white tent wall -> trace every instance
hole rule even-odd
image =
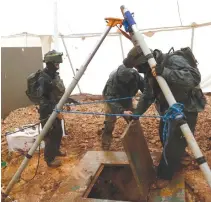
[[[1,47],[42,47],[41,42],[39,37],[22,36],[16,36],[18,37],[1,38]]]
[[[158,27],[177,26],[181,24],[178,12],[177,1],[179,2],[180,14],[183,25],[189,25],[193,22],[200,23],[210,22],[211,18],[210,5],[209,7],[210,0],[203,0],[197,1],[187,0],[183,1],[179,0],[153,0],[147,1],[125,0],[108,0],[104,3],[100,1],[90,0],[89,1],[79,0],[74,2],[67,0],[57,0],[58,4],[58,29],[64,35],[72,33],[102,33],[105,27],[104,17],[122,17],[120,10],[120,6],[124,4],[128,7],[130,11],[135,13],[135,19],[140,29],[145,29],[151,27]],[[2,20],[1,31],[2,36],[24,32],[36,34],[37,37],[24,36],[22,37],[2,38],[1,43],[3,47],[21,47],[42,46],[44,54],[49,48],[46,43],[41,43],[39,35],[51,35],[54,31],[54,1],[50,0],[38,0],[34,1],[30,0],[8,0],[1,2],[2,12],[1,11],[2,19],[8,19],[3,21]],[[101,94],[105,83],[111,71],[118,67],[122,61],[122,53],[120,43],[119,36],[108,36],[105,40],[88,67],[87,70],[79,82],[82,92],[96,94]],[[210,81],[211,73],[211,68],[208,67],[209,63],[211,42],[210,38],[211,34],[211,26],[195,29],[193,49],[195,55],[199,62],[199,66],[202,76],[202,80],[201,84],[204,92],[211,92],[211,85]],[[159,48],[166,53],[172,46],[176,49],[187,46],[191,46],[191,29],[187,30],[156,32],[152,37],[144,37],[151,49]],[[80,38],[65,38],[65,42],[67,46],[73,65],[74,69],[79,68],[91,52],[94,45],[97,41],[99,37],[93,37],[83,40]],[[71,82],[73,75],[67,57],[66,57],[63,64],[61,66],[60,73],[66,87]],[[131,42],[122,37],[125,56],[132,46]],[[59,39],[59,51],[65,52],[61,39]],[[79,93],[76,87],[73,93]],[[113,27],[112,32],[117,31]],[[54,47],[52,43],[51,47]]]
[[[101,94],[106,81],[111,71],[117,68],[121,64],[123,59],[119,36],[108,36],[103,43],[89,65],[85,73],[79,82],[82,93]],[[197,28],[195,29],[193,49],[195,55],[199,62],[199,67],[202,77],[201,87],[204,92],[211,92],[211,84],[210,80],[211,76],[211,68],[208,67],[209,61],[209,51],[205,51],[211,46],[211,42],[208,37],[211,36],[211,26],[207,27]],[[155,33],[152,37],[143,36],[151,49],[158,48],[167,53],[172,46],[176,49],[187,46],[191,46],[192,29],[187,30],[169,31]],[[81,38],[64,38],[75,72],[82,64],[89,55],[92,49],[100,37],[90,37],[86,38],[81,37]],[[41,46],[41,41],[39,37],[25,37],[19,37],[6,39],[2,38],[2,46],[18,46],[20,47]],[[61,66],[60,73],[66,87],[72,81],[73,75],[62,41],[59,38],[59,43],[60,51],[64,52],[64,62]],[[125,55],[126,55],[133,45],[129,40],[122,36],[123,47]],[[74,94],[79,93],[77,86],[72,93]]]
[[[101,94],[106,81],[111,71],[118,67],[122,61],[122,56],[120,42],[118,37],[109,36],[105,40],[90,63],[85,73],[81,79],[79,83],[82,92],[85,93],[97,94]],[[85,40],[79,39],[65,39],[65,42],[68,48],[68,51],[72,61],[74,69],[78,68],[79,69],[82,64],[91,52],[98,39],[97,36],[93,38],[86,38]],[[60,74],[64,81],[65,85],[67,85],[71,82],[73,75],[69,63],[66,58],[60,69]],[[77,86],[73,93],[78,93]],[[60,50],[64,51],[64,50],[61,44]]]
[[[115,69],[121,64],[123,59],[121,50],[120,41],[118,36],[111,37],[107,37],[97,53],[91,62],[82,78],[79,83],[82,91],[83,92],[95,94],[101,94],[106,81],[111,71]],[[173,31],[155,33],[153,37],[145,37],[145,39],[149,45],[153,49],[158,48],[167,53],[172,46],[176,49],[180,49],[182,47],[191,46],[191,36],[192,31],[190,28],[189,30]],[[92,48],[99,38],[94,37],[92,38],[85,38],[85,40],[79,39],[77,43],[71,43],[74,41],[76,42],[76,39],[65,39],[68,49],[74,68],[79,68],[92,49]],[[207,64],[209,64],[208,56],[209,52],[205,53],[206,46],[209,44],[203,42],[199,43],[195,41],[198,40],[198,33],[200,33],[200,29],[205,29],[203,28],[199,28],[195,30],[194,51],[194,53],[199,62],[199,67],[202,77],[202,81],[201,83],[203,92],[211,92],[211,83],[209,83],[208,78],[210,78],[211,68],[207,70]],[[65,69],[61,67],[61,75],[64,80],[65,85],[70,83],[69,76],[70,74],[72,79],[72,72],[70,68],[65,67]],[[123,43],[123,47],[125,56],[132,47],[132,43],[127,39],[123,37],[122,39]],[[211,27],[207,28],[206,33],[211,32]],[[71,44],[78,48],[70,48]],[[74,91],[78,93],[78,89],[76,87]],[[203,89],[203,83],[207,85]],[[65,66],[70,64],[66,61]],[[205,37],[208,38],[208,35]]]
[[[193,50],[198,60],[199,64],[200,71],[202,76],[202,79],[201,86],[203,90],[203,92],[211,92],[211,75],[210,54],[211,42],[210,38],[211,34],[211,26],[207,26],[209,27],[203,27],[195,30],[195,34],[194,39],[195,37]]]
[[[176,49],[178,49],[185,46],[190,46],[191,44],[191,30],[179,30],[177,31],[159,32],[154,34],[152,37],[148,37],[144,35],[145,40],[150,48],[153,49],[160,49],[164,52],[168,52],[172,46],[173,47]],[[124,37],[123,40],[124,46],[124,50],[126,54],[132,47],[132,43],[129,40]]]
[[[134,12],[137,22],[142,28],[166,26],[170,26],[179,25],[179,21],[177,13],[176,1],[162,0],[139,1],[133,0],[107,0],[106,2],[91,0],[87,1],[81,0],[74,1],[66,0],[58,0],[58,30],[64,34],[68,34],[71,28],[72,32],[76,33],[80,33],[101,32],[104,28],[103,18],[108,17],[122,17],[120,6],[123,4],[127,5],[130,10]],[[2,19],[8,19],[2,21],[1,30],[1,35],[8,35],[25,31],[36,34],[52,34],[54,30],[53,19],[54,10],[53,12],[54,1],[50,0],[17,0],[19,1],[11,0],[1,1],[1,8],[5,8],[1,10]],[[156,15],[156,21],[151,15],[152,12],[155,17]],[[164,5],[169,8],[165,10]],[[165,17],[168,16],[168,19]],[[14,26],[7,26],[12,25]]]
[[[177,0],[151,0],[147,1],[139,0],[141,1],[133,0],[107,0],[106,2],[91,0],[87,1],[81,0],[74,1],[66,0],[58,0],[58,26],[60,32],[64,34],[75,33],[86,33],[101,32],[104,28],[103,18],[108,17],[122,17],[120,10],[120,5],[125,4],[130,10],[130,11],[135,13],[135,19],[140,29],[152,27],[177,26],[180,25],[180,20],[178,15]],[[1,12],[2,18],[7,20],[2,20],[1,27],[1,35],[8,35],[25,31],[40,35],[51,35],[54,30],[53,20],[54,8],[54,1],[50,0],[17,0],[19,1],[11,0],[1,1]],[[199,0],[195,1],[189,0],[178,0],[180,7],[181,18],[183,25],[191,24],[193,22],[201,23],[210,21],[211,17],[210,6],[210,0]]]
[[[69,7],[67,6],[68,4],[67,0],[60,0],[58,7],[61,21],[59,25],[59,30],[63,30],[63,33],[69,32],[67,24],[68,24],[70,29],[75,33],[100,32],[104,29],[103,19],[106,17],[122,17],[120,9],[120,5],[126,5],[130,10],[130,11],[135,13],[135,18],[137,23],[140,27],[138,28],[142,29],[152,27],[170,26],[174,26],[179,25],[179,21],[177,11],[177,5],[176,1],[160,0],[141,1],[133,0],[107,0],[106,2],[91,0],[88,1],[80,0],[77,1]],[[152,16],[152,12],[154,17],[156,15],[156,21]],[[169,9],[164,9],[164,5]],[[168,16],[168,19],[165,17]]]

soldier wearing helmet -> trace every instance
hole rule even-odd
[[[202,112],[205,106],[205,102],[202,91],[198,86],[201,80],[201,76],[199,70],[188,62],[188,61],[184,56],[175,54],[170,55],[168,54],[163,54],[160,50],[156,49],[152,52],[157,64],[155,70],[156,74],[161,76],[165,79],[171,90],[177,102],[184,104],[184,110],[185,118],[193,134],[197,122],[198,112]],[[181,162],[182,157],[184,158],[187,143],[181,131],[179,126],[184,123],[184,119],[177,120],[173,120],[169,129],[168,139],[164,142],[163,131],[164,124],[162,118],[160,121],[160,128],[159,132],[161,142],[164,149],[160,163],[157,170],[157,175],[158,179],[154,186],[156,188],[162,188],[167,186]],[[156,108],[160,115],[164,115],[167,110],[168,110],[169,106],[156,80],[152,75],[151,70],[148,64],[147,59],[142,52],[135,47],[128,53],[128,57],[124,60],[124,64],[129,67],[135,67],[140,72],[145,74],[144,81],[145,86],[144,91],[140,98],[137,108],[134,110],[134,114],[142,115],[155,100]]]
[[[59,69],[59,65],[63,62],[62,57],[63,53],[58,52],[53,50],[45,54],[43,62],[46,63],[46,67],[44,69],[41,73],[38,80],[39,87],[38,88],[38,92],[40,99],[39,104],[39,108],[40,120],[46,120],[41,122],[43,128],[47,120],[47,119],[51,114],[64,93],[65,89],[63,82],[59,75],[57,71]],[[61,165],[61,161],[56,159],[56,156],[66,156],[65,152],[60,151],[60,147],[63,131],[62,133],[62,129],[61,122],[62,116],[59,114],[52,126],[44,138],[45,144],[44,154],[44,158],[46,162],[49,167],[57,167]],[[69,98],[67,102],[78,103],[70,98]]]
[[[103,91],[103,95],[105,100],[115,99],[122,98],[131,97],[135,96],[139,89],[143,92],[144,87],[143,84],[143,79],[135,69],[131,68],[126,68],[123,64],[116,69],[116,70],[111,73],[108,80],[107,81]],[[133,107],[132,102],[132,98],[128,99],[125,99],[113,102],[110,102],[106,103],[105,108],[105,112],[108,114],[132,114],[131,110],[132,110]],[[102,136],[102,148],[107,151],[110,147],[111,142],[112,138],[112,133],[114,129],[116,120],[116,116],[105,116],[104,126]],[[128,121],[125,116],[126,121],[129,122]]]

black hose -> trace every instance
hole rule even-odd
[[[9,132],[5,134],[6,136],[9,135],[22,131],[25,129],[32,128],[37,125],[41,125],[39,124],[41,123],[49,118],[49,117],[46,118],[41,120],[37,123],[34,124],[20,129],[14,132]]]

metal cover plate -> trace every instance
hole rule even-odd
[[[139,121],[138,120],[136,121],[131,121],[125,130],[122,136],[122,140],[125,151],[136,182],[141,195],[141,196],[146,197],[148,196],[151,183],[155,180],[156,175],[153,164],[153,161],[151,157],[150,152],[148,148],[147,143],[144,137],[144,134]]]
[[[53,202],[57,201],[62,202],[70,202],[74,201],[83,202],[107,202],[112,200],[107,200],[90,198],[86,198],[85,194],[86,196],[87,189],[90,185],[90,177],[95,175],[101,168],[101,164],[107,164],[114,165],[123,164],[128,165],[128,160],[125,152],[114,152],[108,151],[110,152],[98,151],[88,151],[85,155],[80,161],[78,165],[71,169],[69,177],[61,183],[59,187],[55,192],[50,201]],[[162,202],[166,201],[173,202],[185,202],[185,191],[184,178],[178,174],[179,175],[174,177],[171,183],[167,188],[159,190],[151,190],[149,196],[149,202]],[[152,157],[156,159],[162,153],[151,153]],[[76,170],[82,173],[79,175],[75,175]]]
[[[178,174],[174,176],[171,182],[167,187],[162,189],[152,190],[149,196],[149,202],[166,202],[164,201],[173,202],[184,202],[186,201],[185,196],[185,184],[184,177],[181,175]]]

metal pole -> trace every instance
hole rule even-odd
[[[54,49],[58,51],[59,51],[59,46],[58,39],[59,35],[58,26],[58,15],[57,4],[57,0],[55,0],[54,3]]]
[[[180,128],[190,148],[193,153],[196,160],[202,172],[210,187],[211,187],[211,172],[209,167],[191,131],[187,123],[186,123],[182,125],[181,124]],[[135,22],[130,12],[125,6],[121,6],[121,10],[129,25],[132,29],[133,33],[132,34],[132,38],[134,45],[140,47],[145,55],[149,56],[148,62],[151,68],[153,68],[156,66],[156,62],[142,35],[139,31]],[[176,101],[169,87],[164,78],[160,76],[156,76],[156,79],[168,103],[171,106],[176,103]]]
[[[23,172],[27,165],[30,159],[34,153],[40,143],[43,139],[46,134],[51,127],[57,116],[57,112],[55,111],[53,111],[51,115],[45,125],[40,134],[24,159],[19,168],[9,183],[6,189],[4,194],[7,196],[10,192],[14,185],[20,177],[22,172]],[[76,75],[70,85],[69,85],[61,99],[57,105],[57,109],[59,110],[62,109],[62,108],[69,96],[72,92],[80,79],[85,71],[87,67],[97,51],[104,40],[106,36],[112,27],[113,26],[108,26],[105,31],[102,35],[99,41],[96,45],[93,50],[85,61],[84,63],[76,74]]]
[[[193,26],[192,28],[192,32],[191,41],[191,50],[193,51],[194,37],[195,32],[194,34],[195,30]]]
[[[122,39],[122,35],[120,34],[119,36],[121,48],[123,60],[125,59],[124,51],[123,46]]]
[[[63,37],[61,34],[61,38],[66,52],[70,65],[70,66],[72,70],[73,75],[75,76],[75,73],[72,62],[71,61],[67,48]],[[79,90],[79,91],[81,95],[81,90],[78,83],[77,86]]]

